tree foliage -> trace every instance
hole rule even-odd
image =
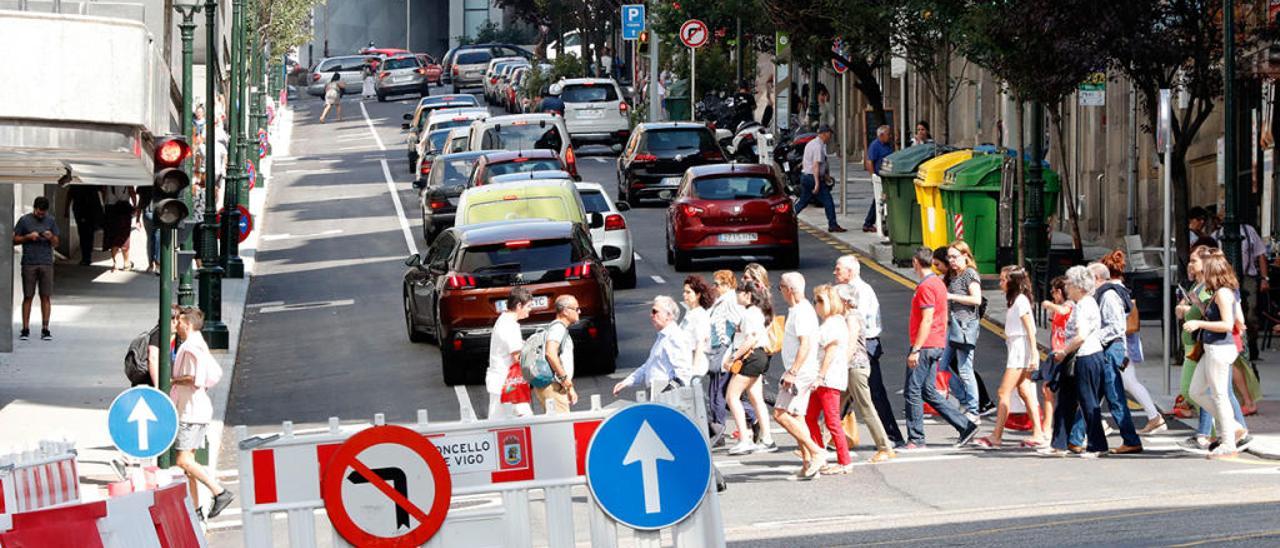
[[[291,50],[308,42],[313,38],[314,29],[312,25],[312,9],[316,6],[322,4],[324,0],[257,0],[257,34],[266,38],[266,42],[271,58],[279,58]]]

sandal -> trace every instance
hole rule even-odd
[[[979,438],[974,442],[979,448],[986,449],[995,449],[1000,448],[1001,442],[992,441],[988,435],[983,437]]]
[[[820,474],[825,475],[841,475],[848,474],[852,468],[852,463],[848,465],[830,464],[823,466],[820,470]]]
[[[1241,411],[1243,416],[1252,416],[1257,414],[1258,410],[1256,404],[1255,405],[1249,406],[1241,405]]]
[[[1024,440],[1020,443],[1020,447],[1025,448],[1037,449],[1044,446],[1044,442],[1040,440],[1036,439],[1028,439]]]

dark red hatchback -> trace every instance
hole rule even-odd
[[[691,270],[693,258],[732,257],[764,255],[773,257],[780,268],[795,268],[798,263],[798,226],[793,204],[775,170],[770,166],[755,164],[718,164],[689,168],[681,180],[675,198],[668,207],[666,237],[667,261],[679,271]]]

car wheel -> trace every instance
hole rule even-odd
[[[378,95],[377,93],[377,100],[380,102],[386,102],[388,97],[384,94],[379,93]]]
[[[670,235],[668,233],[665,247],[666,263],[669,265],[673,265],[675,262],[673,250],[670,239]]]
[[[441,365],[444,381],[447,386],[465,385],[467,378],[465,366],[457,359],[452,357],[451,353],[441,348]]]
[[[408,337],[411,342],[418,343],[427,342],[428,336],[424,333],[418,330],[418,327],[412,316],[410,298],[407,289],[404,295],[404,311],[406,326]]]
[[[799,253],[798,246],[793,246],[786,251],[780,254],[777,258],[778,268],[785,269],[794,269],[798,268],[799,262]]]
[[[412,172],[416,168],[417,158],[415,153],[411,153],[408,155],[409,171]]]
[[[617,287],[620,289],[632,289],[636,287],[637,283],[637,267],[633,261],[631,268],[626,271],[620,273],[617,278]]]
[[[452,94],[458,94],[460,93],[460,89],[458,86],[454,85],[453,87],[452,85]]]
[[[674,269],[678,272],[683,272],[692,270],[692,261],[688,254],[688,253],[680,251],[679,249],[673,249],[673,257]]]
[[[625,200],[630,207],[634,209],[640,207],[640,199],[629,188]]]

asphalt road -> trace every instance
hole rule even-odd
[[[408,342],[401,310],[401,279],[407,254],[425,249],[399,123],[415,100],[363,103],[348,97],[343,122],[317,123],[320,101],[307,97],[297,102],[292,157],[277,161],[248,306],[226,423],[247,426],[252,434],[278,432],[284,420],[301,427],[321,426],[332,416],[346,422],[368,421],[380,412],[391,422],[415,420],[417,409],[426,409],[432,421],[456,421],[464,399],[483,413],[488,399],[479,385],[460,390],[443,385],[436,346]],[[799,463],[784,432],[775,433],[783,452],[734,458],[718,452],[715,458],[731,485],[722,498],[727,536],[735,544],[770,546],[842,545],[887,542],[931,542],[943,544],[1167,544],[1213,538],[1223,542],[1280,544],[1275,518],[1280,491],[1280,469],[1256,461],[1208,462],[1173,447],[1186,431],[1148,438],[1146,455],[1096,460],[1038,458],[1026,451],[987,452],[951,449],[955,434],[948,426],[929,423],[930,448],[880,466],[858,466],[851,475],[802,484],[789,478]],[[679,296],[683,276],[664,263],[663,208],[655,204],[625,213],[640,258],[637,289],[615,291],[620,351],[617,373],[576,379],[583,401],[598,393],[608,404],[612,385],[643,361],[654,337],[646,306],[657,295]],[[884,375],[891,394],[903,385],[910,283],[864,265],[863,277],[876,289],[883,309]],[[811,286],[828,281],[839,249],[819,233],[802,233],[800,269]],[[616,185],[615,157],[606,147],[580,149],[579,168],[585,180],[600,182],[612,193]],[[1004,364],[1003,340],[986,331],[979,339],[976,364],[994,392]],[[212,524],[213,546],[240,546],[238,504]],[[236,455],[229,427],[220,469],[235,490]],[[741,271],[746,261],[699,261],[694,266],[704,277],[720,267]],[[898,412],[901,417],[901,396],[891,395]],[[584,520],[577,539],[586,540]]]

